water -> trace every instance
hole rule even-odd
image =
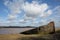
[[[32,28],[0,28],[0,34],[17,34],[23,32],[27,30],[34,29]]]

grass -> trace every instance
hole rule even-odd
[[[46,35],[40,36],[40,35],[35,37],[31,37],[33,36],[29,37],[24,37],[16,39],[18,40],[60,40],[60,30],[59,30],[57,31],[55,32],[57,33]]]
[[[44,35],[46,34],[42,35],[44,34],[40,35],[42,34],[38,34],[36,35],[37,34],[32,35],[28,35],[16,34],[4,34],[6,35],[1,34],[0,36],[0,40],[60,40],[60,30],[56,30],[56,33],[52,34],[48,34]]]

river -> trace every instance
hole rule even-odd
[[[32,28],[0,28],[0,34],[18,34],[24,31],[34,29]]]

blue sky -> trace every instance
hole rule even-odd
[[[60,16],[60,1],[58,0],[0,0],[0,26],[39,26],[44,25],[52,21],[54,21],[56,26],[59,27],[60,25],[60,18],[59,20]]]

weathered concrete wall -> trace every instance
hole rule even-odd
[[[42,33],[54,33],[55,31],[55,27],[54,22],[50,22],[49,24],[39,27],[40,30],[37,32]]]
[[[26,30],[28,31],[21,32],[21,34],[40,34],[41,33],[42,34],[53,33],[55,32],[55,27],[54,22],[50,22],[49,24],[42,26],[39,27],[31,30]]]

